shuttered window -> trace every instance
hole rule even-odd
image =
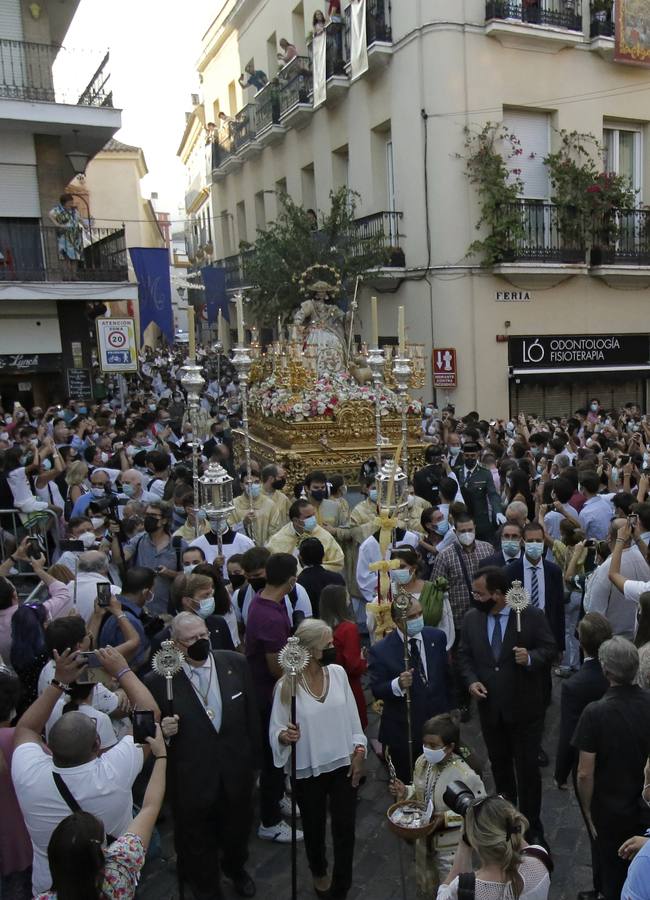
[[[22,19],[20,5],[20,0],[0,0],[0,37],[6,40],[20,41],[24,40],[23,33]]]
[[[523,153],[513,161],[511,167],[521,169],[520,177],[524,184],[524,198],[533,199],[548,200],[550,195],[548,172],[543,160],[550,151],[550,116],[546,113],[521,110],[505,109],[502,120],[510,132],[517,136]]]
[[[0,162],[0,217],[40,218],[41,214],[36,170],[36,166]]]

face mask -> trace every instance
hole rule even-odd
[[[274,490],[283,490],[286,485],[286,481],[285,477],[280,479],[275,479],[272,484]]]
[[[45,471],[50,471],[52,468],[52,464],[50,460],[46,458],[42,461],[41,465]]]
[[[409,638],[414,637],[421,633],[423,629],[424,625],[424,621],[423,614],[415,618],[407,620],[407,634]]]
[[[640,537],[645,543],[649,543],[650,541],[650,531],[646,531],[646,532],[641,533]]]
[[[474,543],[475,539],[475,534],[474,530],[469,532],[457,533],[457,539],[461,545],[466,546],[470,546]]]
[[[245,485],[245,491],[247,495],[253,499],[259,498],[261,491],[261,484],[257,483]]]
[[[448,532],[450,526],[448,520],[444,519],[437,523],[435,527],[435,531],[438,535],[443,536]]]
[[[104,519],[100,517],[92,517],[91,522],[93,529],[96,530],[104,526]]]
[[[401,569],[391,570],[390,575],[391,578],[395,583],[403,585],[407,584],[412,578],[412,574],[410,569],[406,568],[407,569]]]
[[[448,452],[451,457],[455,458],[460,454],[461,448],[457,446],[452,446],[448,448]]]
[[[430,407],[425,407],[424,412],[425,417],[431,417],[433,414],[433,409]]]
[[[154,412],[156,411],[157,407],[157,405],[155,404],[148,404],[148,407],[149,411]]]
[[[205,662],[209,656],[210,650],[210,643],[208,638],[201,638],[193,643],[186,651],[187,656],[194,661],[199,662]]]
[[[465,461],[465,465],[468,470],[472,470],[476,467],[477,463],[477,459],[466,459]]]
[[[213,614],[215,609],[215,601],[213,595],[212,597],[206,598],[200,601],[200,605],[197,613],[201,618],[205,619],[209,616]]]
[[[446,752],[444,748],[435,749],[423,746],[423,754],[427,762],[431,764],[439,764],[444,759]]]
[[[197,564],[188,564],[183,566],[183,571],[185,575],[190,575],[193,571]]]
[[[204,521],[207,518],[207,514],[204,509],[199,509],[195,511],[195,516],[198,522]]]
[[[266,585],[266,577],[258,577],[256,578],[249,578],[248,582],[254,592],[257,593],[263,590]]]
[[[145,515],[144,520],[144,528],[147,533],[151,533],[156,531],[159,527],[161,523],[157,517],[149,515]]]
[[[126,483],[122,485],[122,491],[126,497],[133,497],[135,490],[134,486],[130,483]]]
[[[78,413],[84,415],[87,413],[87,407],[83,406],[79,406],[77,410]]]
[[[104,496],[105,496],[106,492],[104,488],[102,487],[92,487],[91,490],[91,494],[95,497],[100,498]]]
[[[239,573],[234,573],[230,575],[230,583],[233,589],[239,589],[245,583],[246,579],[244,575]]]
[[[216,534],[222,534],[229,529],[228,523],[225,521],[217,521],[215,522],[211,522],[210,525],[211,531]]]
[[[315,528],[317,524],[316,516],[311,516],[306,519],[302,523],[304,530],[308,532],[312,532]]]
[[[113,427],[116,425],[116,419],[114,418],[110,418],[109,420],[109,424],[112,428]]]
[[[597,412],[599,408],[597,403],[592,403],[590,406],[591,411],[596,412]]]
[[[314,490],[310,491],[311,496],[315,502],[321,502],[325,499],[327,495],[327,490]]]
[[[493,598],[489,598],[486,600],[481,601],[474,599],[474,603],[477,609],[486,614],[490,612],[494,606],[496,602]]]
[[[513,559],[519,554],[520,548],[520,541],[516,540],[502,540],[501,545],[503,556],[507,559]]]
[[[82,542],[86,550],[90,549],[94,546],[96,542],[95,535],[91,532],[85,532],[80,535],[78,539]]]
[[[31,438],[29,441],[30,445],[34,447],[37,447],[38,445],[38,438]]]
[[[377,501],[377,489],[374,488],[369,490],[368,498],[372,503],[376,503]]]
[[[413,506],[415,499],[413,495],[409,494],[407,497],[406,504],[407,508],[409,508]]]
[[[181,506],[174,506],[173,509],[175,514],[179,517],[183,519],[187,519],[187,515],[185,507]]]
[[[335,647],[328,647],[323,650],[321,658],[319,660],[320,665],[324,667],[336,663],[336,658],[337,652]]]
[[[109,454],[104,451],[102,451],[100,455],[100,456],[102,463],[107,463],[110,458]]]
[[[526,555],[532,560],[539,560],[542,556],[544,544],[541,542],[530,541],[525,543],[525,547]]]

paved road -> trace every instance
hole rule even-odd
[[[403,900],[399,870],[398,841],[385,825],[385,812],[389,804],[386,772],[374,757],[368,761],[367,781],[360,791],[356,833],[355,876],[349,900]],[[591,888],[589,848],[585,830],[572,792],[560,792],[554,788],[552,778],[559,715],[558,684],[554,684],[554,701],[548,713],[544,745],[551,758],[551,765],[543,770],[543,819],[546,835],[554,856],[555,870],[550,897],[554,900],[574,900],[578,891]],[[283,900],[290,897],[290,846],[267,843],[253,836],[250,843],[250,871],[257,883],[257,897],[272,900]],[[165,861],[159,860],[146,867],[137,897],[143,900],[170,900],[177,897],[170,823],[168,819],[161,826]],[[299,846],[299,897],[303,900],[315,898],[303,848]],[[463,729],[463,740],[485,760],[487,757],[475,716]],[[404,844],[402,850],[407,876],[407,900],[415,900],[412,851]],[[237,896],[227,884],[223,889],[227,900]],[[376,716],[371,715],[370,734],[376,731]],[[490,786],[489,765],[486,761],[485,771]]]

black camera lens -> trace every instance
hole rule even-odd
[[[445,790],[443,796],[443,801],[450,810],[458,815],[464,817],[467,811],[474,802],[476,797],[472,790],[463,782],[459,780],[451,782]]]

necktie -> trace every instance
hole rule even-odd
[[[208,679],[210,670],[206,667],[202,666],[200,667],[192,667],[192,676],[195,677],[196,682],[202,697],[205,697],[208,689]]]
[[[420,653],[417,639],[413,638],[409,639],[410,656],[411,666],[414,668],[420,677],[422,681],[425,685],[427,681]]]
[[[495,661],[499,660],[501,654],[503,639],[501,627],[501,615],[494,616],[494,629],[492,634],[491,643],[492,651]]]
[[[531,605],[536,608],[539,606],[539,594],[538,575],[538,571],[537,567],[531,567]]]

